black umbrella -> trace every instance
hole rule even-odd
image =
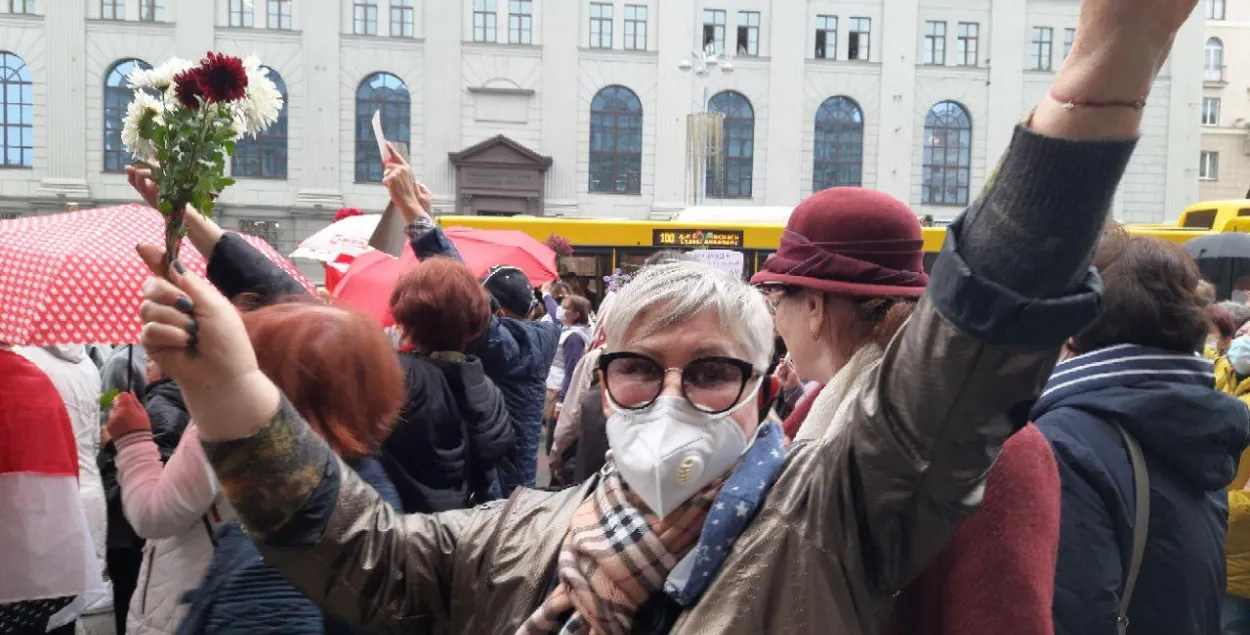
[[[1250,234],[1231,232],[1206,236],[1189,241],[1184,244],[1187,251],[1196,262],[1203,277],[1216,287],[1219,299],[1229,299],[1233,290],[1245,285],[1241,283],[1250,277]]]

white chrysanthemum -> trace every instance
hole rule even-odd
[[[158,91],[165,91],[171,88],[175,76],[195,66],[197,63],[177,58],[171,58],[157,67],[147,70],[137,69],[130,74],[127,79],[130,86],[135,89],[152,88]]]
[[[150,139],[145,138],[141,133],[144,122],[149,116],[158,126],[160,122],[160,112],[161,104],[157,99],[142,91],[136,91],[133,101],[128,105],[121,133],[121,140],[129,152],[139,161],[150,161],[156,158],[156,147]]]
[[[249,80],[244,99],[237,103],[236,117],[239,118],[246,134],[253,137],[274,123],[284,105],[283,97],[272,80],[268,79],[268,69],[260,65],[260,60],[253,55],[242,60]]]

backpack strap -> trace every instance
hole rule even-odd
[[[1128,611],[1140,571],[1148,534],[1148,527],[1150,515],[1150,490],[1148,470],[1140,444],[1133,436],[1119,424],[1115,423],[1116,427],[1126,444],[1133,473],[1135,496],[1135,515],[1131,558],[1118,608],[1117,625],[1117,635],[1126,635],[1129,626]]]

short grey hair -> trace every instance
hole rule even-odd
[[[685,322],[707,311],[714,311],[727,337],[731,337],[743,348],[747,358],[759,371],[764,372],[769,365],[775,340],[773,322],[764,297],[760,292],[745,282],[700,262],[684,261],[646,267],[614,296],[612,310],[603,317],[608,350],[619,350],[626,335],[641,338]],[[645,324],[636,323],[645,315]]]

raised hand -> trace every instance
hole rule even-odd
[[[384,163],[383,185],[387,188],[392,201],[401,211],[408,223],[420,219],[431,219],[432,195],[429,190],[415,180],[411,167],[394,147],[388,143],[389,156]]]
[[[106,428],[109,439],[119,439],[131,433],[151,430],[151,425],[147,412],[132,393],[127,392],[119,394],[110,412]]]
[[[151,169],[135,166],[126,166],[126,171],[127,179],[132,188],[136,191],[149,206],[153,208],[157,208],[159,204],[159,198],[160,192],[153,179]]]
[[[184,269],[176,261],[168,279],[161,277],[163,253],[154,245],[140,245],[139,254],[155,275],[143,284],[144,301],[139,311],[143,321],[142,342],[148,353],[181,388],[189,410],[198,423],[202,439],[244,437],[260,428],[276,411],[279,399],[278,390],[259,370],[255,354],[243,322],[236,308],[206,281]]]

